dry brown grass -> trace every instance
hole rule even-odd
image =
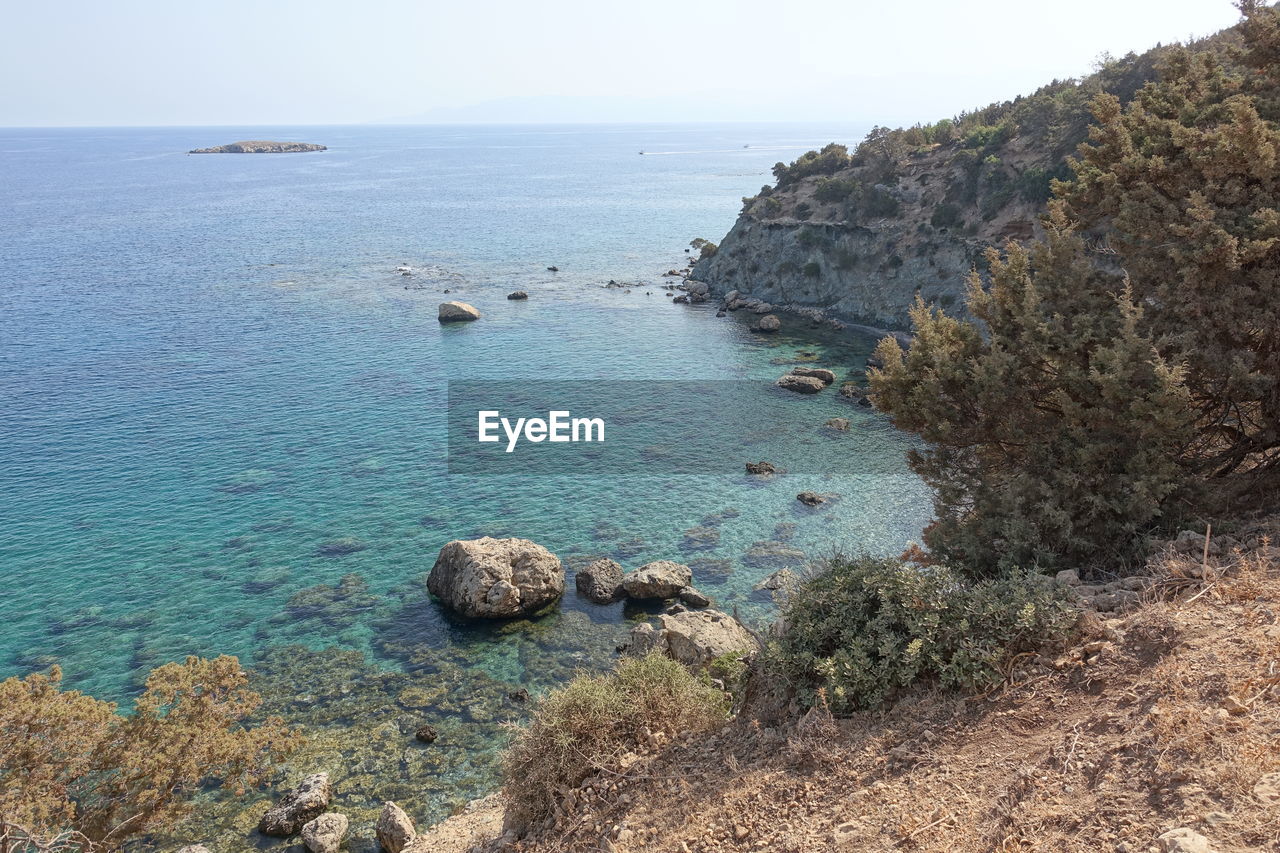
[[[598,850],[709,853],[713,851],[1001,851],[1125,851],[1144,853],[1169,829],[1186,826],[1208,837],[1218,853],[1280,849],[1280,810],[1252,794],[1259,777],[1280,771],[1280,553],[1271,545],[1277,531],[1264,525],[1240,534],[1216,555],[1163,552],[1151,565],[1154,583],[1145,606],[1125,617],[1096,619],[1087,642],[1052,659],[1021,660],[1003,686],[985,698],[917,692],[887,709],[833,721],[819,713],[777,728],[741,719],[710,739],[691,739],[644,757],[621,774],[597,778],[565,824],[519,848],[540,853]]]

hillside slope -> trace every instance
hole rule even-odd
[[[890,708],[839,721],[813,711],[797,723],[755,719],[749,711],[716,736],[621,759],[568,795],[559,820],[514,848],[537,853],[675,851],[786,851],[1077,851],[1238,853],[1280,849],[1280,600],[1280,550],[1269,544],[1280,531],[1280,521],[1274,519],[1237,533],[1238,546],[1219,548],[1215,539],[1207,563],[1194,544],[1155,559],[1145,605],[1125,616],[1096,620],[1080,644],[1057,655],[1024,658],[997,692],[975,698],[915,691]],[[1179,846],[1160,837],[1177,830],[1205,837],[1205,846]]]
[[[834,143],[789,165],[775,165],[776,185],[763,187],[759,195],[745,200],[741,214],[714,254],[701,258],[691,276],[709,284],[713,293],[741,292],[785,308],[818,308],[839,319],[889,328],[906,328],[908,309],[917,295],[945,308],[962,305],[966,272],[982,263],[985,248],[1011,238],[1023,240],[1033,237],[1053,179],[1069,177],[1067,159],[1087,136],[1092,98],[1106,91],[1127,102],[1155,73],[1166,47],[1110,61],[1084,80],[1056,81],[1030,96],[991,106],[930,125],[892,131],[878,127],[853,153]],[[1193,45],[1194,49],[1223,51],[1237,39],[1234,28]]]

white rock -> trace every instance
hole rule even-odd
[[[659,616],[660,626],[656,629],[648,623],[642,623],[632,631],[627,649],[630,653],[638,655],[657,650],[680,662],[693,667],[705,666],[716,658],[735,652],[750,653],[759,648],[756,639],[732,616],[716,610],[687,610],[664,615]]]
[[[382,848],[390,853],[399,853],[416,837],[416,829],[408,815],[393,802],[387,801],[375,825],[375,835]]]
[[[303,826],[301,836],[304,844],[311,853],[337,853],[348,830],[349,822],[347,816],[337,813],[329,812],[320,815]]]
[[[665,560],[648,563],[623,577],[622,584],[623,590],[627,596],[636,599],[664,599],[673,598],[692,583],[692,571],[688,566]]]
[[[1207,838],[1188,828],[1183,827],[1168,831],[1158,837],[1157,841],[1161,853],[1215,853]]]

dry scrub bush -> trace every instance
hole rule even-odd
[[[582,675],[546,697],[539,706],[531,723],[518,734],[506,755],[504,789],[508,801],[507,820],[515,826],[528,827],[550,815],[559,796],[581,783],[587,776],[617,762],[624,753],[644,750],[655,737],[669,739],[681,734],[706,731],[722,723],[728,715],[727,697],[678,663],[653,652],[645,657],[622,660],[615,672],[603,675]]]
[[[169,663],[152,671],[131,715],[118,715],[116,705],[80,693],[60,690],[61,670],[0,681],[0,820],[5,824],[6,840],[0,850],[111,849],[150,827],[172,821],[186,811],[188,797],[212,780],[238,792],[262,782],[270,768],[296,746],[300,737],[275,717],[254,726],[243,725],[259,704],[259,696],[247,689],[247,676],[236,658],[226,656],[211,660],[189,657],[183,664]]]

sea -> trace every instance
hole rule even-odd
[[[637,604],[592,605],[573,593],[573,570],[601,556],[630,568],[658,559],[686,563],[716,606],[763,630],[778,606],[757,583],[782,567],[801,574],[832,554],[901,552],[929,518],[929,494],[904,461],[912,442],[877,414],[828,391],[808,398],[774,388],[774,379],[798,365],[829,367],[843,380],[863,369],[877,335],[786,317],[778,334],[753,333],[747,311],[717,317],[716,304],[673,304],[667,272],[685,267],[692,238],[721,240],[747,197],[772,181],[771,167],[833,140],[856,143],[866,125],[408,126],[113,129],[0,129],[0,592],[0,679],[61,666],[65,686],[129,707],[153,667],[190,656],[238,655],[269,712],[302,728],[308,743],[276,772],[279,787],[320,769],[330,773],[359,850],[383,799],[396,799],[421,825],[442,818],[499,783],[502,745],[541,695],[576,674],[609,668],[629,627],[657,611]],[[647,405],[660,411],[697,382],[725,380],[753,394],[731,413],[694,405],[678,436],[684,459],[715,446],[745,417],[778,454],[791,445],[808,463],[766,479],[736,469],[764,452],[745,439],[733,471],[665,462],[616,470],[533,467],[470,472],[449,464],[449,383],[653,383]],[[448,612],[426,594],[425,577],[446,541],[492,535],[531,538],[562,558],[570,572],[563,602],[537,619],[471,623]],[[251,830],[275,787],[238,796],[206,791],[191,821],[142,845],[205,841],[222,850],[272,847]],[[188,156],[188,150],[244,139],[283,139],[326,144],[323,153]],[[438,304],[456,298],[482,311],[475,323],[439,324]],[[816,508],[795,500],[805,490],[830,496]],[[413,738],[422,724],[440,732],[433,745]],[[823,426],[835,416],[850,419],[848,431]],[[654,448],[675,443],[655,425]]]

